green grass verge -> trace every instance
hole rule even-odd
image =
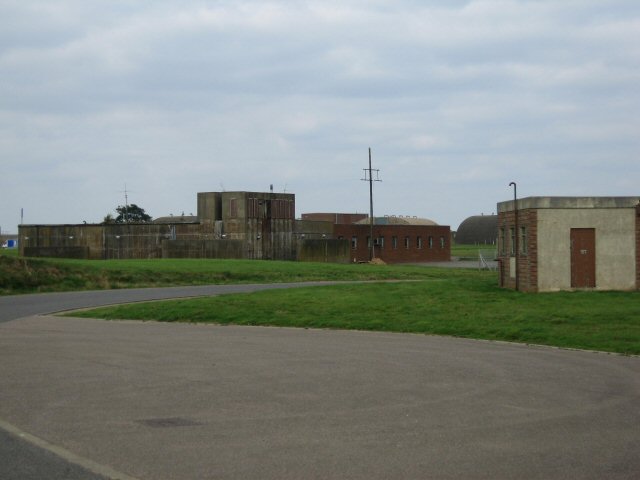
[[[495,250],[496,246],[494,245],[469,245],[453,244],[451,248],[451,257],[457,257],[461,259],[465,259],[478,260],[478,252],[481,250]]]
[[[549,345],[632,354],[640,354],[640,292],[566,292],[546,294],[526,294],[496,287],[495,273],[468,270],[464,271],[424,269],[432,274],[431,278],[417,282],[358,284],[271,291],[236,295],[125,305],[72,313],[73,316],[113,319],[133,319],[175,322],[207,322],[219,324],[262,325],[293,327],[349,329],[421,333]]]
[[[32,258],[18,257],[18,249],[1,249],[0,254],[0,295],[25,293],[101,289],[186,285],[242,283],[268,283],[325,280],[361,280],[416,279],[428,278],[433,274],[421,267],[397,265],[385,265],[351,264],[347,265],[292,262],[241,260],[189,259],[134,260],[87,260]],[[453,246],[453,255],[477,259],[478,246]]]
[[[0,294],[9,294],[77,290],[212,284],[249,283],[275,283],[326,280],[373,280],[430,278],[434,273],[423,267],[395,265],[339,264],[273,261],[194,259],[133,260],[89,260],[24,258],[0,255]]]

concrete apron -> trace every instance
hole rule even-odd
[[[252,327],[216,326],[124,321],[120,322],[41,316],[0,323],[0,418],[4,425],[29,434],[81,462],[92,471],[142,479],[245,478],[268,479],[305,478],[633,478],[640,469],[640,457],[637,453],[640,387],[640,358],[419,335]]]

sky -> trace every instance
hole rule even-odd
[[[497,202],[513,199],[512,181],[517,182],[518,196],[638,196],[640,191],[640,5],[637,0],[450,0],[168,1],[0,0],[0,229],[15,233],[22,217],[25,224],[100,222],[127,199],[154,217],[197,213],[197,191],[270,191],[296,193],[296,212],[369,212],[369,185],[362,181],[370,147],[380,181],[374,184],[374,214],[422,216],[455,229],[468,216],[495,213]]]

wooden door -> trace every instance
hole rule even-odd
[[[571,288],[596,288],[596,283],[595,275],[596,271],[595,232],[594,228],[571,228]]]

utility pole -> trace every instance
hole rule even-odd
[[[373,213],[373,182],[376,181],[380,182],[378,169],[372,169],[371,154],[371,148],[368,149],[369,157],[369,165],[368,169],[363,169],[365,173],[365,178],[361,179],[361,180],[369,182],[370,202],[370,261],[375,258],[373,231],[374,218]],[[376,178],[373,178],[373,172],[375,172]]]
[[[129,222],[129,214],[128,195],[127,187],[126,182],[124,186],[125,206],[125,223],[128,224]]]

